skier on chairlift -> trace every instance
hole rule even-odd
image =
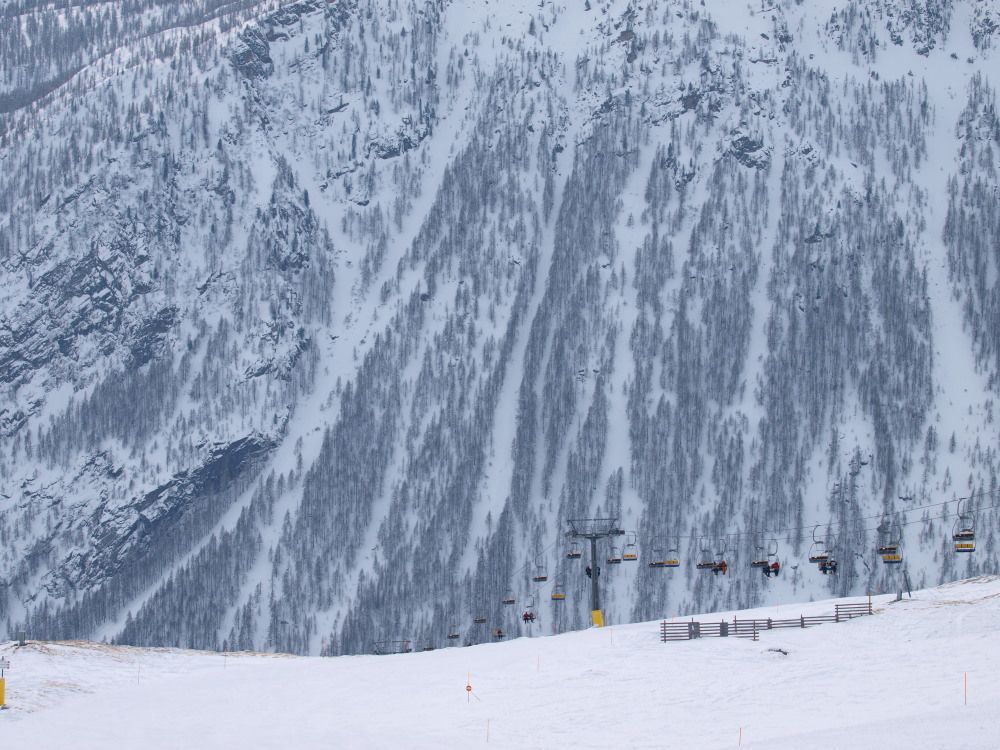
[[[763,571],[766,577],[778,576],[780,572],[780,564],[776,559],[767,567],[763,568]]]
[[[522,616],[522,620],[526,625],[535,621],[536,617],[535,613],[529,610],[525,610]]]

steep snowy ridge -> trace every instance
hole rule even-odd
[[[601,566],[608,620],[617,623],[683,613],[924,585],[997,570],[999,430],[992,411],[1000,377],[1000,150],[993,81],[998,16],[983,0],[847,0],[822,12],[788,1],[714,9],[682,0],[634,2],[352,2],[84,4],[64,11],[63,27],[101,29],[85,42],[44,32],[61,11],[26,0],[0,4],[0,14],[18,21],[0,35],[0,260],[0,619],[39,637],[96,637],[125,643],[333,654],[362,652],[383,637],[440,645],[448,631],[479,641],[473,617],[518,633],[520,611],[531,603],[553,633],[589,623],[585,562],[564,557],[567,518],[616,514],[640,552],[640,562]],[[949,543],[958,498],[972,495],[978,551],[958,560]],[[840,560],[838,576],[822,576],[803,560],[816,537]],[[785,572],[766,580],[748,562],[773,538]],[[898,536],[905,559],[899,569],[882,566],[875,544]],[[694,570],[696,560],[723,553],[731,569],[725,578]],[[676,550],[684,566],[668,571],[644,564],[663,550]],[[61,49],[32,73],[33,54]]]

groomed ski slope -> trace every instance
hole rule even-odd
[[[1000,748],[1000,647],[1000,579],[990,576],[914,593],[913,599],[891,604],[892,596],[874,596],[876,615],[845,623],[764,633],[758,642],[732,638],[661,644],[655,622],[434,652],[327,659],[123,648],[84,643],[32,644],[20,649],[7,642],[0,653],[11,661],[6,699],[11,709],[0,713],[0,748],[179,748],[206,750],[229,748],[560,748],[569,747],[749,749],[877,747],[881,749]],[[833,600],[747,611],[740,616],[768,617],[833,612]],[[963,673],[968,672],[968,705],[964,705]]]

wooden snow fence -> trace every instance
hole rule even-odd
[[[739,619],[702,622],[693,620],[680,622],[663,620],[660,625],[661,642],[690,640],[703,637],[736,637],[757,640],[761,631],[785,628],[804,628],[827,623],[838,623],[862,616],[868,616],[873,614],[871,602],[851,604],[836,604],[834,613],[830,614],[814,615],[783,619],[766,618],[748,619]]]

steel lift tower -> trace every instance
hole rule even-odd
[[[600,595],[599,584],[600,568],[597,553],[597,540],[607,538],[625,535],[625,531],[618,527],[618,518],[588,518],[584,519],[568,519],[570,529],[566,533],[567,537],[573,539],[586,539],[590,540],[591,596],[592,624],[597,627],[602,627],[604,622],[600,604]]]

